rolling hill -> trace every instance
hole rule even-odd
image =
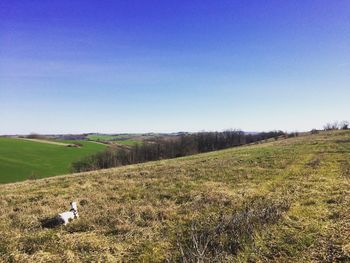
[[[78,148],[72,147],[66,147],[67,144],[53,141],[33,140],[28,140],[13,138],[0,138],[0,183],[16,182],[25,180],[29,178],[40,178],[69,173],[71,163],[80,159],[83,157],[103,150],[107,146],[93,142],[79,141],[74,141],[79,143],[83,146]]]
[[[230,149],[187,157],[97,171],[10,184],[0,185],[0,261],[9,262],[350,262],[350,131],[335,131],[297,137],[279,141]],[[80,218],[69,225],[51,229],[43,228],[41,221],[67,209],[72,199],[78,202]]]
[[[93,141],[102,142],[112,142],[123,145],[131,146],[133,145],[142,143],[143,139],[147,137],[140,134],[141,135],[134,134],[136,135],[130,134],[108,135],[106,134],[89,134],[86,138]]]

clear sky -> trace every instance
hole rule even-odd
[[[350,119],[350,0],[327,1],[323,0],[283,1],[245,0],[149,1],[117,0],[113,1],[61,0],[1,0],[0,8],[0,134],[26,133],[133,132],[157,132],[219,130],[230,128],[238,128],[249,131],[280,129],[290,131],[320,128],[328,121]]]

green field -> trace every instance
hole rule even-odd
[[[96,134],[91,134],[86,137],[90,140],[99,141],[108,141],[117,139],[121,138],[125,138],[127,136],[121,135],[112,135]]]
[[[0,138],[0,183],[4,183],[22,181],[31,178],[40,178],[62,174],[70,173],[70,166],[72,162],[78,160],[83,157],[103,150],[106,146],[92,142],[80,141],[73,141],[81,143],[84,146],[80,148],[68,147],[64,146],[30,141],[12,138]]]
[[[129,139],[127,140],[121,140],[115,141],[119,144],[123,144],[124,145],[131,146],[142,143],[142,142],[138,140]]]
[[[134,136],[126,134],[127,135],[112,135],[96,134],[92,134],[87,136],[87,139],[94,141],[100,142],[104,142],[113,141],[119,144],[121,144],[131,146],[136,144],[141,143],[141,141],[132,138],[136,136]]]
[[[336,131],[302,136],[254,145],[240,147],[175,159],[158,161],[116,168],[18,183],[0,185],[0,262],[248,262],[350,262],[350,131]],[[43,227],[41,221],[67,209],[72,200],[77,200],[80,218],[67,225],[49,229]]]

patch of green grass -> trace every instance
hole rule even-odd
[[[119,136],[117,135],[107,135],[95,134],[91,134],[87,136],[87,139],[97,141],[108,141],[119,138]]]
[[[128,140],[121,140],[115,141],[119,144],[121,144],[131,146],[138,144],[141,144],[142,142],[138,140],[134,140],[130,139]]]
[[[113,135],[103,134],[91,134],[87,136],[87,139],[97,141],[109,141],[119,139],[126,139],[132,137],[128,134]]]
[[[87,139],[94,141],[101,142],[106,142],[113,141],[119,144],[130,146],[136,145],[137,144],[142,143],[141,140],[134,139],[135,136],[133,135],[126,134],[116,135],[112,135],[96,134],[92,134],[87,136]]]
[[[106,146],[92,142],[80,141],[75,141],[73,142],[82,144],[82,147],[78,148],[37,142],[11,138],[0,138],[0,183],[4,183],[22,181],[31,178],[41,178],[56,175],[69,173],[71,163],[80,159],[83,157],[103,150]]]

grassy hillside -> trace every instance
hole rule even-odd
[[[134,135],[127,135],[129,134],[121,135],[114,135],[96,134],[91,134],[86,137],[90,140],[91,140],[99,142],[106,142],[113,141],[123,145],[131,146],[142,142],[142,140],[136,136]],[[137,138],[139,139],[134,139]]]
[[[128,135],[115,135],[99,134],[89,134],[87,137],[88,139],[98,141],[107,141],[114,140],[122,138],[128,137]]]
[[[84,146],[80,148],[68,147],[64,145],[44,143],[33,141],[10,138],[0,138],[0,183],[21,181],[31,177],[39,178],[61,174],[69,173],[70,165],[72,162],[78,160],[83,157],[94,153],[103,150],[106,146],[90,142],[78,141]]]
[[[27,182],[0,186],[0,261],[11,262],[162,262],[170,261],[205,262],[350,262],[350,131],[338,131],[306,136],[274,142],[225,150],[183,158],[137,165],[75,175],[62,176]],[[41,220],[66,210],[71,200],[78,200],[81,218],[64,227],[46,229],[41,226]]]

